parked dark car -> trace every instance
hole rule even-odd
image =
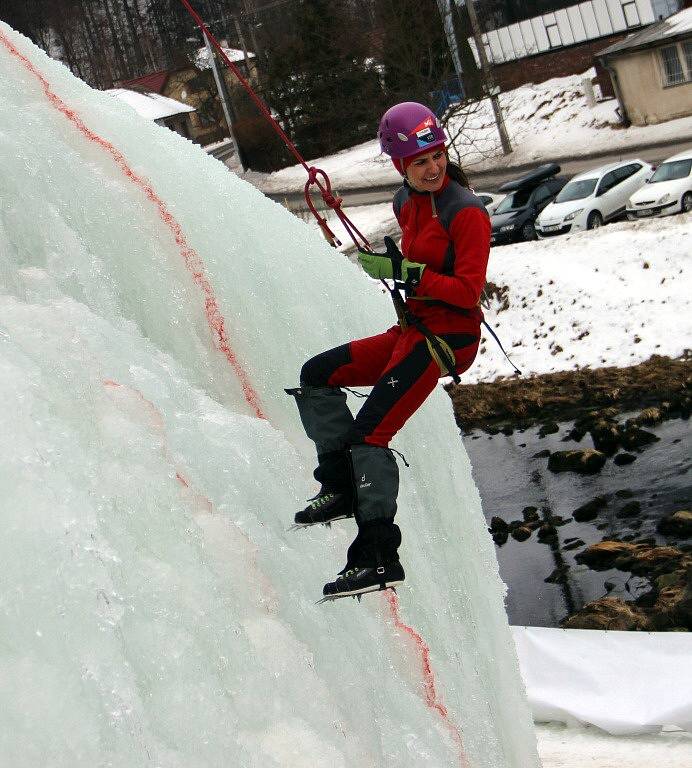
[[[567,179],[557,176],[561,169],[559,165],[553,163],[543,165],[523,176],[502,185],[497,191],[507,193],[505,199],[499,204],[491,218],[492,229],[491,246],[536,239],[535,222],[539,214],[557,195],[567,183]]]

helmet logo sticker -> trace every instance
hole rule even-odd
[[[435,120],[431,115],[415,127],[411,133],[415,136],[419,147],[423,148],[435,141],[435,135],[432,129],[435,124]]]
[[[397,132],[397,137],[402,141],[408,141],[408,136],[399,132],[398,134]]]
[[[429,127],[424,129],[416,132],[416,136],[417,142],[419,147],[424,147],[430,144],[435,141],[435,136],[433,132]]]

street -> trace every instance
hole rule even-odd
[[[659,144],[639,150],[633,149],[605,155],[599,154],[561,161],[557,160],[562,169],[561,175],[571,177],[581,172],[629,157],[641,159],[655,165],[690,146],[690,139],[680,142]],[[344,201],[344,207],[355,207],[388,202],[399,185],[393,184],[385,186],[356,188],[338,191]],[[467,171],[473,189],[493,192],[505,182],[527,172],[532,166],[518,166],[474,174],[472,170]],[[268,197],[278,202],[292,204],[300,204],[303,199],[302,187],[298,190],[287,192],[267,193]],[[548,161],[537,160],[535,166]]]

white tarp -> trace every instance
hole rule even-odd
[[[530,627],[512,627],[520,662],[520,666],[535,721],[592,724],[614,735],[658,732],[665,727],[673,726],[692,732],[692,635],[685,633],[612,632],[589,630],[570,630]]]

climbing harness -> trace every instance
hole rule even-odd
[[[325,218],[317,211],[312,196],[312,187],[316,185],[324,202],[336,215],[341,222],[357,249],[374,254],[371,244],[342,210],[342,199],[333,194],[328,175],[321,169],[308,165],[298,149],[285,132],[236,65],[227,55],[218,41],[188,0],[180,0],[203,34],[222,59],[225,64],[234,74],[249,96],[298,162],[306,170],[308,177],[304,187],[304,194],[307,206],[316,219],[330,243],[337,246],[342,244],[330,228]],[[393,289],[383,278],[382,283],[390,295],[402,330],[409,326],[416,328],[424,337],[431,355],[439,367],[442,375],[451,376],[456,384],[461,380],[455,370],[456,364],[454,353],[450,346],[440,337],[432,333],[406,305],[400,293],[401,284],[395,281]],[[490,332],[513,367],[520,373],[511,361],[493,330],[483,321]],[[431,203],[436,217],[434,198],[431,192]]]

